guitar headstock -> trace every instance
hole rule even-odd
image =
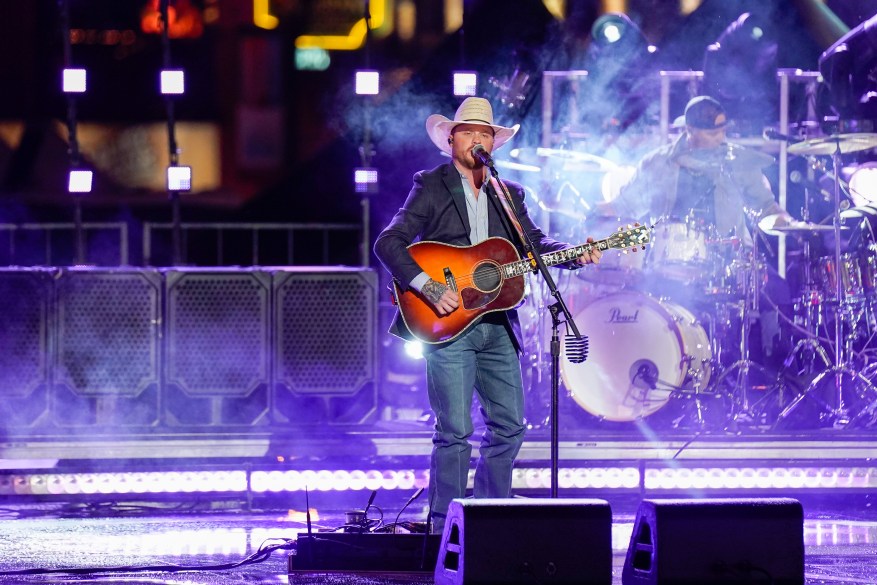
[[[629,250],[634,251],[638,249],[643,250],[650,241],[652,227],[650,226],[635,224],[625,226],[619,226],[616,232],[607,238],[608,244],[611,248],[623,249],[625,252]]]

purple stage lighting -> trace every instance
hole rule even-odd
[[[358,95],[376,95],[379,93],[380,79],[380,75],[378,71],[372,70],[358,70],[355,74],[355,93]]]
[[[162,70],[160,73],[160,92],[164,95],[182,95],[185,91],[185,75],[184,70],[176,69],[174,70]]]
[[[192,171],[190,166],[172,166],[167,167],[167,187],[168,191],[190,191],[191,189]]]
[[[376,168],[366,167],[354,169],[354,175],[355,193],[378,193],[378,171]]]
[[[475,96],[477,91],[477,73],[470,71],[459,71],[453,73],[453,91],[455,96]]]
[[[62,74],[62,89],[64,93],[83,93],[86,91],[87,83],[87,74],[85,69],[77,68],[64,68]]]
[[[92,189],[93,173],[91,170],[70,170],[68,174],[68,193],[90,193]]]

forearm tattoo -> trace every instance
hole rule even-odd
[[[443,294],[447,289],[448,287],[430,278],[421,290],[421,293],[434,304],[437,304],[440,300]]]

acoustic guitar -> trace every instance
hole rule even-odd
[[[432,344],[448,342],[462,334],[481,316],[487,313],[514,308],[523,301],[525,290],[524,274],[536,270],[536,262],[533,258],[522,259],[514,245],[504,238],[493,237],[471,246],[458,246],[432,241],[423,241],[412,244],[408,249],[415,261],[432,279],[444,283],[459,294],[460,306],[450,314],[442,316],[437,313],[432,304],[417,291],[400,287],[397,281],[393,283],[394,300],[408,329],[420,341]],[[541,256],[547,267],[572,261],[592,249],[602,250],[620,249],[626,252],[644,247],[650,240],[651,227],[646,226],[626,226],[604,239],[552,252]]]

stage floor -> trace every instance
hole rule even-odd
[[[261,562],[232,567],[262,547],[294,538],[306,528],[301,512],[277,510],[257,512],[223,508],[205,509],[206,503],[183,503],[173,506],[153,504],[80,504],[68,503],[5,506],[0,529],[0,562],[3,583],[59,583],[194,584],[347,583],[362,585],[377,583],[385,584],[432,583],[432,574],[297,573],[289,577],[286,550],[277,550]],[[805,512],[806,584],[872,584],[877,582],[877,516],[870,496],[802,500]],[[637,503],[636,499],[612,500],[613,584],[619,584]],[[313,526],[330,527],[341,525],[347,502],[327,500],[314,510]],[[10,571],[70,568],[70,573],[8,575]],[[403,513],[402,520],[423,521],[423,508]],[[392,519],[397,512],[391,504],[383,512]],[[171,572],[163,567],[189,568],[183,572]],[[528,538],[522,526],[521,539]]]

